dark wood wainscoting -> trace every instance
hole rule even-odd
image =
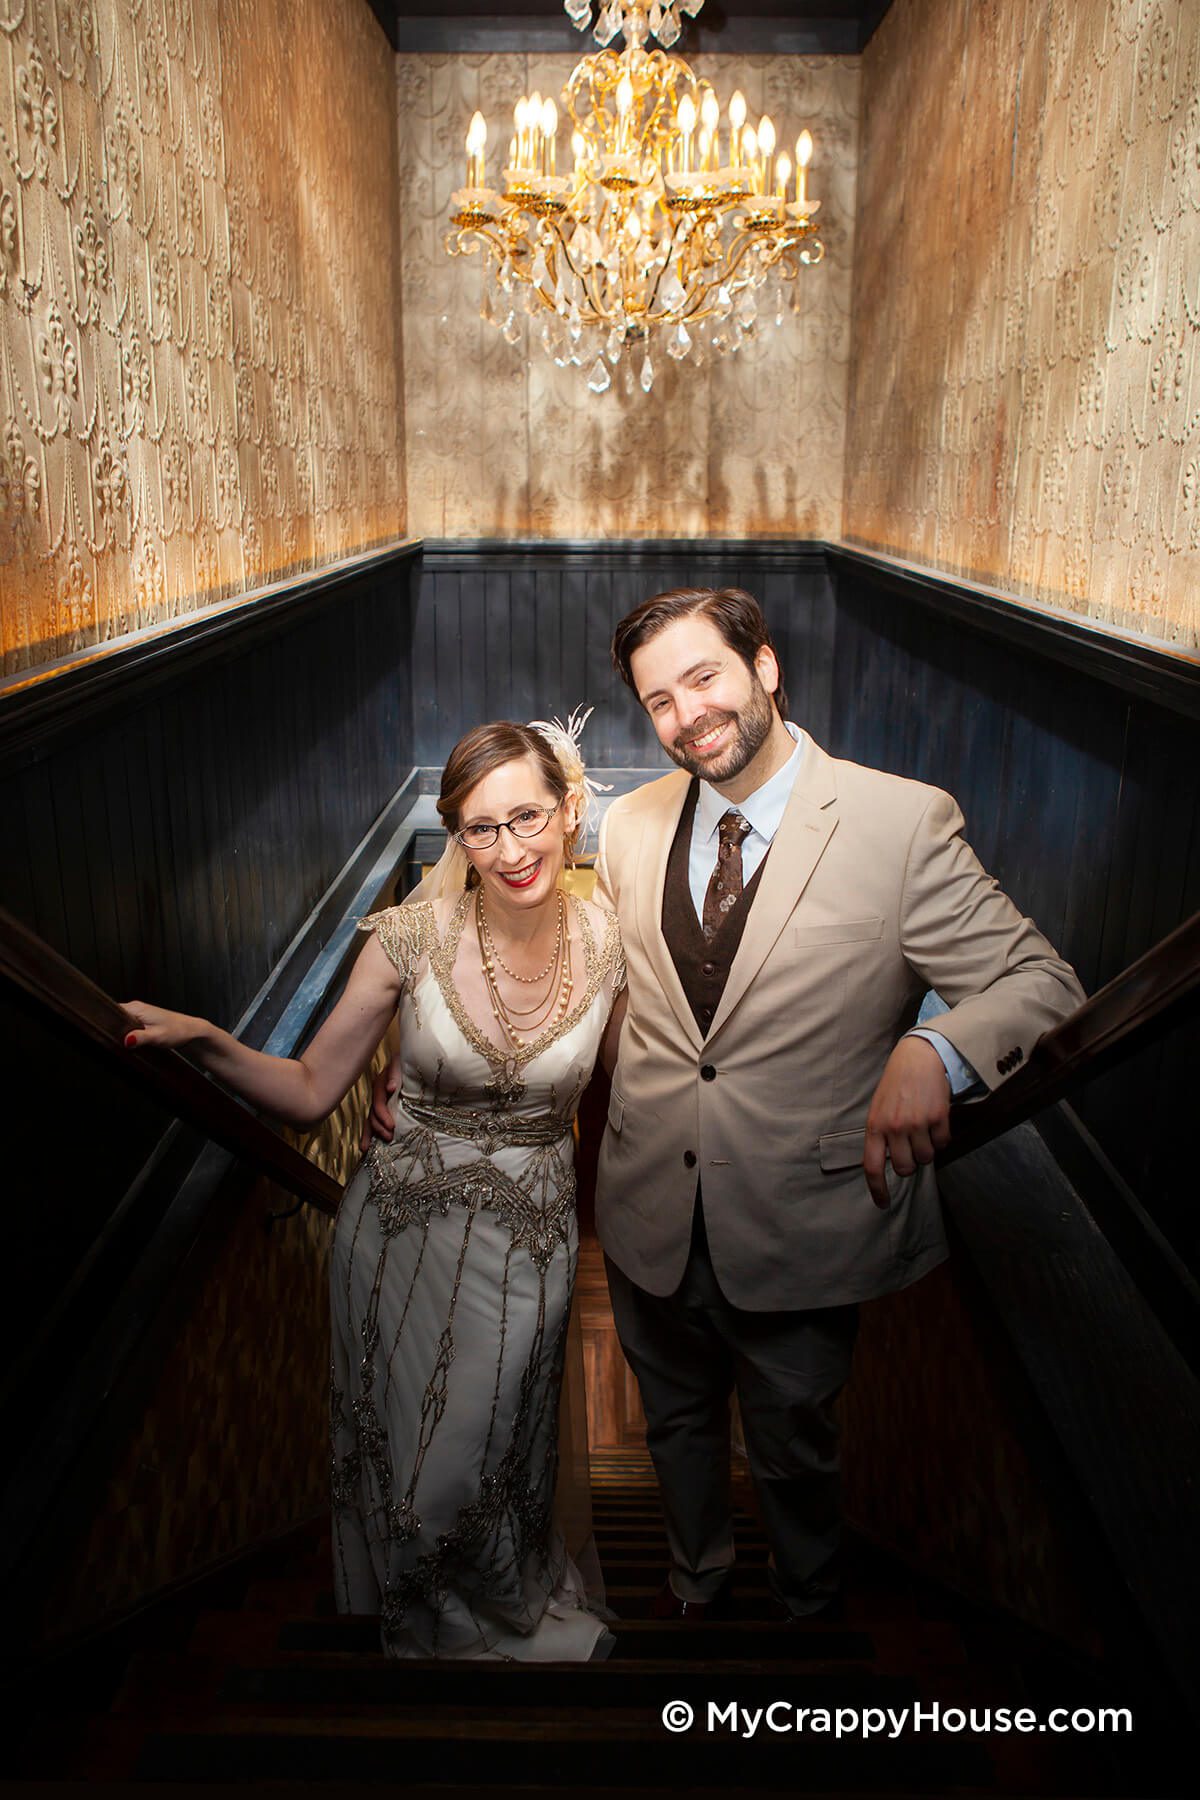
[[[830,562],[836,578],[836,630],[828,745],[835,753],[946,787],[964,808],[968,838],[997,879],[1074,964],[1088,992],[1095,991],[1200,907],[1200,665],[1156,648],[1102,635],[1084,621],[1042,615],[928,572],[910,573],[882,559],[831,547]],[[1200,1025],[1193,1019],[1082,1092],[1074,1110],[1190,1270],[1200,1274],[1200,1239],[1191,1133],[1195,1072],[1200,1063]]]
[[[663,590],[686,585],[742,585],[760,598],[774,626],[796,717],[804,719],[819,739],[826,735],[832,670],[834,614],[832,586],[821,544],[767,540],[756,542],[669,541],[610,544],[426,542],[414,637],[416,761],[439,767],[459,733],[469,724],[495,718],[563,717],[578,704],[596,707],[585,740],[590,765],[621,770],[668,766],[647,719],[611,667],[610,644],[614,627],[636,604]]]
[[[234,1026],[252,1007],[260,1040],[288,1002],[287,948],[363,836],[412,772],[412,581],[419,547],[405,546],[293,584],[258,601],[134,640],[38,682],[0,689],[0,903],[115,997],[151,999]],[[3,1089],[10,1120],[5,1146],[9,1254],[19,1274],[4,1315],[5,1361],[45,1323],[57,1296],[111,1217],[170,1122],[128,1087],[4,1002],[0,1029]],[[161,1196],[130,1207],[112,1247],[124,1272],[164,1203]],[[175,1133],[167,1145],[181,1169],[196,1147]],[[86,1340],[86,1321],[73,1313],[70,1335]]]

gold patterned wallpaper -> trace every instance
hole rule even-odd
[[[1186,0],[897,0],[863,55],[863,111],[844,532],[849,538],[1120,627],[1194,648],[1200,638],[1200,5]]]
[[[538,343],[526,359],[527,321],[515,348],[480,318],[482,257],[451,260],[442,249],[452,193],[465,179],[465,130],[477,106],[490,121],[493,171],[501,127],[522,92],[559,93],[575,63],[570,55],[402,55],[397,62],[407,486],[410,531],[430,537],[522,536],[605,538],[610,536],[839,535],[840,525],[858,126],[859,59],[707,55],[696,59],[725,104],[740,85],[754,117],[765,110],[794,133],[807,123],[817,140],[809,191],[821,199],[825,263],[797,277],[798,317],[765,331],[750,360],[738,356],[697,369],[657,358],[654,393],[626,395],[619,380],[601,397],[586,390],[586,369],[556,367]]]
[[[397,319],[394,57],[365,0],[0,0],[0,646],[7,675],[404,535],[403,454]]]

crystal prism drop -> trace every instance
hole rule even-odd
[[[496,324],[496,319],[490,282],[485,282],[482,293],[480,312],[480,317],[483,322],[490,324]]]
[[[659,27],[657,34],[658,41],[663,48],[669,50],[679,38],[680,32],[680,27],[673,14],[668,14]]]
[[[506,342],[514,346],[521,336],[521,325],[514,311],[510,310],[502,328],[502,334]]]
[[[598,356],[590,372],[587,383],[589,389],[593,392],[598,394],[607,391],[611,384],[611,379],[607,365],[604,360],[603,356]]]
[[[715,312],[717,318],[722,319],[727,318],[732,308],[732,301],[729,289],[723,284],[718,288]]]
[[[615,365],[620,357],[624,342],[624,332],[615,325],[608,335],[606,346],[606,352],[610,362]]]
[[[566,290],[562,273],[560,272],[554,291],[554,301],[555,309],[561,316],[565,316],[567,311],[567,299]]]
[[[674,360],[682,360],[690,352],[692,345],[692,339],[685,323],[681,321],[676,329],[669,335],[667,343],[667,352]]]
[[[506,256],[499,269],[498,280],[500,285],[506,293],[511,291],[513,275],[513,265],[510,257]]]
[[[543,246],[539,245],[532,263],[530,273],[531,281],[534,288],[543,289],[548,286],[548,270]]]
[[[757,317],[757,304],[752,293],[748,289],[743,291],[738,300],[736,310],[737,319],[742,326],[750,326]]]
[[[654,378],[654,373],[648,351],[644,357],[639,377],[642,390],[648,394],[652,389]]]
[[[569,335],[573,345],[578,345],[582,334],[582,323],[577,300],[572,300],[568,320]]]

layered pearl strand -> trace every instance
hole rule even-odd
[[[519,1051],[551,1023],[559,1023],[569,1010],[573,986],[567,904],[565,895],[559,890],[557,923],[553,947],[548,961],[537,974],[526,976],[512,970],[500,955],[485,913],[482,892],[476,894],[475,922],[486,990],[491,1008],[502,1035],[514,1052]],[[529,1008],[521,1008],[506,1002],[500,992],[497,981],[497,970],[524,986],[531,987],[548,978],[548,986]]]

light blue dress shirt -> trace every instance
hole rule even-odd
[[[736,808],[752,828],[742,842],[743,880],[747,885],[761,864],[780,825],[805,753],[807,739],[803,731],[790,721],[785,725],[796,746],[786,763],[750,795],[738,803]],[[701,779],[693,823],[688,866],[689,888],[698,920],[702,919],[704,898],[717,861],[719,844],[718,825],[732,804],[714,787]],[[905,1035],[921,1036],[932,1044],[943,1062],[954,1097],[976,1085],[979,1079],[973,1067],[943,1035],[920,1025]]]

